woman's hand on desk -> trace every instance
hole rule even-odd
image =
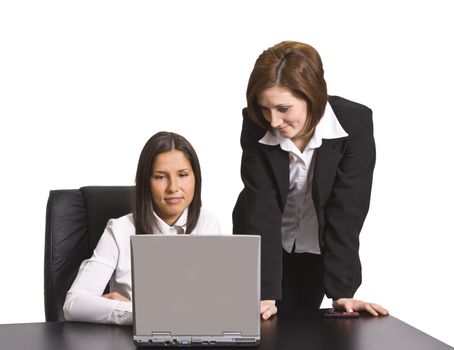
[[[354,312],[352,311],[363,312],[367,312],[374,316],[384,316],[388,314],[387,310],[378,304],[370,303],[358,300],[351,298],[341,298],[333,301],[333,308],[336,310],[344,310],[348,312]]]
[[[129,302],[130,300],[119,293],[117,292],[111,292],[113,293],[104,294],[102,297],[113,300],[124,301]]]
[[[275,300],[262,300],[260,303],[260,311],[262,318],[262,319],[266,320],[270,318],[271,316],[276,314],[277,313],[277,309]]]

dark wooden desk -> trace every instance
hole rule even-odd
[[[262,321],[261,334],[262,338],[260,346],[253,349],[279,350],[306,349],[315,350],[319,349],[330,350],[373,350],[378,349],[395,350],[423,350],[453,349],[453,348],[391,316],[376,318],[362,316],[357,319],[325,319],[319,314],[313,314],[296,317],[281,314],[268,321]],[[115,326],[65,322],[52,322],[48,323],[10,324],[0,325],[0,350],[87,350],[91,349],[102,350],[120,350],[136,349],[132,339],[132,328],[125,326]]]

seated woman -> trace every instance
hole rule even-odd
[[[165,235],[188,234],[221,234],[219,222],[215,216],[201,207],[201,172],[197,154],[189,142],[182,136],[169,132],[159,132],[150,138],[142,150],[138,164],[136,176],[135,201],[132,213],[109,221],[93,253],[92,257],[82,262],[76,278],[67,294],[63,308],[65,320],[101,323],[124,324],[132,324],[132,299],[130,253],[130,236],[137,234],[158,234]],[[109,282],[110,293],[103,295],[105,288]]]

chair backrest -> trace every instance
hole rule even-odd
[[[78,189],[62,190],[52,190],[49,195],[46,214],[44,284],[45,310],[46,321],[63,321],[63,306],[66,294],[75,278],[82,261],[90,257],[109,219],[122,216],[132,211],[134,186],[89,186]]]

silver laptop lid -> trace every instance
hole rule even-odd
[[[260,334],[260,236],[243,235],[215,236],[198,236],[186,235],[174,236],[152,235],[131,236],[134,327],[134,339],[138,345],[157,346],[172,343],[176,345],[222,345],[238,343],[242,346],[246,343],[257,344]]]

